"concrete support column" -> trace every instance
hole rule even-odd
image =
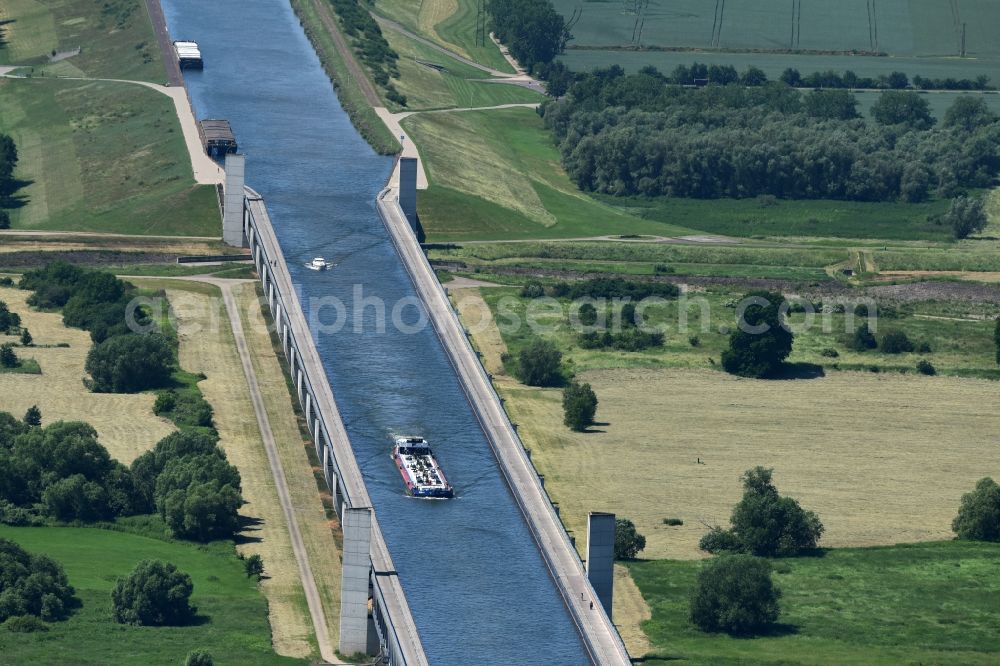
[[[281,335],[282,345],[286,358],[291,366],[293,362],[292,358],[290,354],[287,323],[283,322],[281,326]],[[287,318],[282,317],[283,320]]]
[[[296,387],[300,405],[304,405],[303,388],[304,371],[302,370],[301,365],[298,361],[297,354],[293,354],[296,358],[296,363],[297,367],[296,372]]]
[[[227,154],[225,161],[225,171],[226,177],[224,193],[223,240],[226,244],[236,247],[244,247],[243,225],[244,211],[245,155]]]
[[[609,618],[612,616],[612,610],[614,567],[614,552],[616,519],[614,514],[608,513],[593,512],[589,514],[588,524],[587,563],[586,569],[588,578]]]
[[[343,533],[343,553],[339,652],[345,655],[352,655],[360,652],[365,653],[368,648],[368,608],[370,567],[370,543],[372,519],[372,512],[370,508],[346,508],[342,518]]]
[[[306,391],[305,396],[304,416],[307,426],[311,433],[315,433],[318,431],[313,427],[312,410],[312,398],[310,392]]]
[[[314,435],[314,445],[316,449],[317,457],[321,457],[321,452],[326,448],[323,443],[324,440],[322,427],[322,423],[318,417],[314,421],[314,427],[313,431]]]
[[[400,157],[399,162],[399,173],[400,177],[398,202],[411,227],[415,232],[417,227],[417,209],[416,205],[417,189],[417,171],[418,163],[415,157]]]

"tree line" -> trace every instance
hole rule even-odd
[[[981,99],[959,98],[937,128],[924,97],[912,91],[882,92],[867,121],[857,111],[857,99],[846,90],[817,90],[803,93],[779,81],[753,87],[736,84],[688,88],[674,84],[651,66],[629,76],[617,65],[578,76],[562,99],[548,101],[540,111],[558,143],[566,171],[582,190],[620,196],[666,196],[708,199],[770,195],[782,198],[920,202],[931,197],[955,197],[968,189],[988,187],[1000,169],[1000,157],[993,147],[1000,141],[1000,125]]]
[[[571,37],[564,18],[556,10],[550,0],[487,0],[486,10],[490,20],[490,27],[496,38],[507,46],[511,54],[525,70],[531,71],[552,62],[556,55],[562,52],[567,42]]]
[[[15,142],[8,134],[0,134],[0,229],[6,229],[10,227],[10,218],[6,209],[13,207],[12,196],[19,186],[14,175],[14,170],[18,161],[18,154]]]

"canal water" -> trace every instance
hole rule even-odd
[[[437,336],[431,328],[403,332],[391,324],[393,307],[408,328],[420,319],[413,286],[375,210],[374,199],[389,175],[393,160],[375,154],[353,128],[287,0],[161,0],[172,38],[198,41],[204,58],[204,72],[185,72],[197,118],[228,118],[247,161],[247,183],[264,197],[321,356],[430,663],[436,666],[473,664],[575,666],[587,663],[583,646]],[[458,495],[453,501],[424,501],[408,498],[390,456],[394,434],[412,434],[427,437]],[[313,272],[303,265],[317,255],[337,264],[331,271]],[[384,302],[386,327],[380,332],[377,302]]]

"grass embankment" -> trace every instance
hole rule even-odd
[[[335,16],[327,0],[291,0],[291,4],[320,59],[324,68],[335,88],[341,105],[348,114],[357,130],[378,153],[385,155],[397,154],[401,149],[397,140],[375,113],[355,77],[350,71],[344,54],[339,51],[332,35],[321,17],[320,11],[328,12],[330,16]]]
[[[0,80],[0,104],[6,111],[0,119],[0,130],[13,136],[21,158],[16,175],[26,183],[15,195],[23,205],[10,211],[13,229],[108,232],[128,234],[217,236],[220,225],[215,187],[194,185],[189,158],[171,100],[157,92],[132,84],[35,79],[25,80]]]
[[[157,42],[143,0],[108,0],[98,5],[91,0],[6,0],[0,8],[0,18],[3,43],[0,41],[0,65],[21,65],[31,67],[35,75],[128,79],[162,83],[166,77]]]
[[[513,69],[488,37],[485,44],[478,44],[476,39],[477,0],[423,0],[415,3],[402,0],[379,1],[374,8],[375,12],[398,23],[413,32],[469,59],[502,72],[514,73]]]
[[[36,358],[45,371],[41,375],[5,374],[0,381],[4,397],[3,410],[21,416],[32,404],[41,407],[44,424],[59,420],[88,422],[97,430],[100,441],[113,457],[126,464],[176,429],[165,419],[153,415],[152,408],[155,397],[152,393],[128,394],[101,394],[89,392],[82,381],[86,376],[83,365],[92,343],[87,331],[63,326],[61,313],[38,312],[24,302],[31,292],[3,287],[0,291],[0,300],[7,302],[13,312],[18,313],[34,338],[35,347],[28,349],[17,348],[16,352]],[[3,341],[15,342],[17,337],[9,337]],[[65,343],[69,347],[57,347]]]
[[[400,107],[387,101],[387,106],[394,111],[413,111],[430,109],[487,107],[515,103],[540,103],[546,98],[540,93],[513,85],[488,82],[492,77],[487,73],[446,55],[391,29],[384,29],[383,33],[390,45],[400,56],[398,63],[400,77],[394,80],[395,87],[408,98],[406,107]]]
[[[166,665],[181,664],[191,651],[203,648],[212,654],[216,664],[296,664],[304,662],[274,655],[267,625],[267,604],[259,593],[255,581],[248,579],[228,542],[199,545],[95,528],[63,527],[17,528],[0,525],[0,537],[13,540],[32,552],[46,554],[62,564],[83,605],[66,621],[51,624],[48,632],[30,634],[0,633],[0,647],[6,663],[42,663]],[[198,608],[198,619],[192,626],[148,628],[116,624],[112,618],[110,594],[117,578],[126,575],[140,560],[155,558],[171,562],[190,575],[195,588],[191,600]]]
[[[912,663],[995,664],[1000,646],[1000,635],[994,630],[1000,620],[1000,607],[994,602],[1000,590],[1000,551],[995,544],[948,542],[886,548],[830,550],[821,557],[775,560],[775,582],[783,591],[781,629],[772,636],[744,640],[699,632],[688,622],[688,601],[695,582],[699,563],[670,561],[630,563],[631,574],[652,608],[653,618],[642,625],[654,646],[645,663],[663,665],[679,660],[697,664],[841,664]]]

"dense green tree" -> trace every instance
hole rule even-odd
[[[831,120],[850,120],[860,117],[857,110],[858,102],[856,97],[846,90],[842,89],[817,89],[810,92],[803,97],[805,113],[814,118]]]
[[[879,123],[883,125],[905,125],[914,129],[922,130],[929,129],[935,121],[930,111],[929,105],[925,97],[915,92],[907,92],[891,90],[879,94],[878,99],[871,109],[872,117]]]
[[[961,196],[952,200],[949,210],[944,217],[944,222],[952,227],[954,238],[963,240],[972,234],[982,231],[988,225],[988,217],[986,213],[984,203],[982,199]]]
[[[864,323],[856,329],[848,345],[853,351],[863,352],[868,350],[877,348],[878,344],[876,339],[870,328],[868,323]]]
[[[710,559],[699,572],[697,584],[690,603],[690,619],[697,627],[708,632],[724,632],[738,636],[754,635],[765,632],[777,621],[780,615],[779,601],[782,592],[773,584],[770,563],[761,558],[745,555],[726,555]]]
[[[20,316],[10,311],[8,305],[4,302],[0,300],[0,334],[4,333],[11,334],[16,333],[21,324]]]
[[[631,520],[622,518],[616,518],[614,554],[616,560],[632,560],[636,558],[641,551],[645,548],[646,540],[644,536],[638,533],[634,524]]]
[[[0,209],[0,230],[9,229],[11,225],[10,220],[9,214],[6,210]]]
[[[762,70],[752,65],[747,67],[747,68],[741,76],[740,81],[743,85],[752,87],[765,85],[768,81],[767,74]]]
[[[902,90],[909,87],[909,80],[906,74],[898,71],[893,71],[887,76],[886,81],[887,85],[892,89],[898,90]]]
[[[580,323],[584,326],[594,326],[597,322],[598,316],[598,312],[595,306],[590,303],[584,303],[580,306],[578,314]]]
[[[255,553],[251,555],[244,560],[244,567],[247,577],[252,577],[260,579],[264,572],[264,564],[261,555]]]
[[[754,291],[745,295],[744,303],[750,302],[744,310],[736,331],[731,334],[729,347],[722,355],[722,367],[731,374],[747,377],[760,378],[772,377],[778,373],[792,349],[793,335],[785,325],[779,310],[784,300],[780,294],[764,291]]]
[[[33,338],[28,328],[23,328],[20,337],[20,343],[24,346],[33,346]]]
[[[29,426],[41,426],[42,420],[42,415],[40,410],[37,405],[33,405],[27,409],[23,419],[24,423]]]
[[[780,496],[772,481],[773,470],[757,467],[743,474],[744,495],[734,508],[730,521],[732,526],[730,538],[717,533],[709,540],[703,539],[701,545],[721,551],[726,550],[738,550],[760,556],[780,557],[797,555],[815,549],[824,529],[818,517],[813,512],[805,510],[794,499]]]
[[[947,128],[956,128],[970,133],[993,124],[997,121],[997,117],[990,109],[981,95],[969,96],[958,96],[945,113],[942,125]]]
[[[534,340],[521,350],[518,356],[518,377],[523,383],[533,386],[556,386],[563,382],[560,365],[562,357],[561,353],[552,342],[538,338]]]
[[[1000,541],[1000,486],[991,478],[987,477],[982,479],[977,483],[974,491],[963,495],[959,512],[952,524],[952,528],[959,538],[969,540],[996,542]]]
[[[131,393],[164,385],[168,380],[173,369],[173,353],[165,337],[157,333],[143,335],[121,335],[113,337],[93,346],[88,354],[85,369],[93,377],[93,391],[103,393]]]
[[[598,402],[597,398],[589,383],[580,384],[574,381],[569,384],[563,391],[564,424],[574,431],[583,432],[594,423],[594,418]]]
[[[196,614],[196,608],[189,603],[193,585],[189,575],[177,569],[175,565],[158,560],[144,560],[139,562],[128,576],[118,579],[112,593],[113,614],[116,621],[123,624],[147,626],[181,626],[190,622]]]
[[[186,488],[173,490],[158,500],[162,515],[172,534],[176,537],[204,542],[219,539],[232,538],[239,529],[239,517],[238,510],[242,502],[239,491],[228,485],[219,486],[210,482],[195,482]]]
[[[13,541],[0,537],[0,623],[9,618],[28,615],[38,617],[46,621],[56,621],[65,619],[73,607],[78,604],[74,589],[69,585],[63,567],[46,555],[29,553]]]
[[[7,368],[13,368],[18,367],[20,361],[11,343],[7,343],[0,345],[0,366]]]
[[[550,0],[486,0],[486,11],[489,16],[492,30],[497,39],[504,43],[521,66],[531,72],[538,65],[550,63],[564,48],[570,37],[563,18],[555,9]]]

